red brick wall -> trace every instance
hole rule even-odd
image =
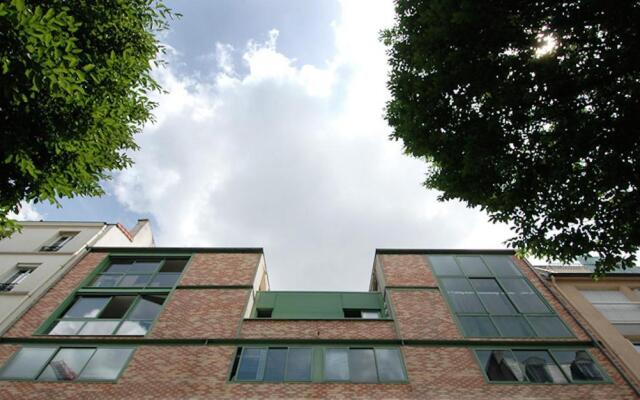
[[[620,385],[607,384],[559,385],[486,384],[470,349],[455,347],[424,347],[408,346],[403,349],[409,380],[409,384],[373,384],[309,383],[273,384],[231,383],[227,381],[235,346],[141,346],[135,352],[132,360],[117,383],[24,382],[10,381],[0,382],[1,398],[9,400],[52,399],[123,399],[158,400],[188,398],[193,399],[237,399],[241,398],[300,399],[304,398],[357,399],[453,399],[457,400],[500,399],[608,399],[636,399],[631,390]],[[1,345],[0,358],[4,358],[14,346]],[[610,371],[617,383],[622,383],[614,371]]]
[[[380,321],[370,320],[366,321],[314,320],[245,320],[243,323],[241,337],[246,338],[293,338],[316,339],[395,339],[396,335],[393,322],[391,321]]]
[[[388,286],[437,286],[437,282],[429,267],[427,268],[426,258],[422,255],[417,254],[401,255],[393,255],[386,254],[382,255],[377,255],[384,274],[384,283]]]
[[[89,253],[69,270],[61,280],[46,292],[44,296],[33,306],[6,332],[4,336],[11,337],[22,337],[32,335],[35,331],[56,309],[69,295],[74,290],[78,287],[82,280],[86,278],[103,259],[107,255],[104,253]]]
[[[227,338],[236,336],[244,307],[250,293],[250,289],[177,289],[171,295],[148,337],[157,338]]]
[[[395,313],[395,317],[396,321],[399,326],[401,335],[403,339],[458,339],[461,337],[458,331],[457,327],[441,293],[436,290],[425,290],[421,289],[413,290],[401,289],[403,290],[390,290],[389,292]]]
[[[194,255],[188,266],[186,271],[181,280],[179,285],[252,285],[258,262],[261,255],[257,253],[201,253]]]

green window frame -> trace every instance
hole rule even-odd
[[[402,353],[400,347],[394,346],[342,346],[338,345],[314,346],[297,345],[293,346],[281,345],[259,345],[238,347],[230,370],[229,381],[239,383],[315,382],[348,383],[408,383],[407,373]],[[327,354],[336,351],[346,354],[344,360],[347,371],[346,379],[332,379],[327,372],[328,365]],[[308,370],[294,378],[290,376],[291,351],[307,351]],[[286,351],[286,359],[283,360],[284,351]]]
[[[142,258],[113,258],[110,263],[103,268],[86,286],[93,288],[173,288],[179,280],[188,260],[179,258],[140,257]]]
[[[170,295],[175,289],[184,273],[191,258],[191,254],[160,254],[139,256],[126,254],[117,254],[106,257],[94,270],[33,334],[37,335],[74,336],[144,336],[150,332],[167,302]],[[110,298],[109,305],[114,298],[124,299],[128,297],[134,298],[129,307],[123,315],[112,318],[104,315],[104,307],[97,310],[97,315],[83,316],[70,316],[66,315],[74,305],[83,299],[96,298]],[[115,282],[116,284],[127,275],[141,275],[137,272],[146,270],[149,274],[149,278],[145,286],[134,287],[130,286],[93,286],[95,282],[102,276],[109,275],[116,270],[121,276]],[[159,308],[153,317],[137,317],[136,313],[146,300],[164,298]],[[162,274],[165,266],[171,271],[171,286],[150,286],[158,276],[161,281],[165,278]],[[137,269],[132,267],[138,262],[143,266]],[[180,272],[177,278],[173,276],[178,268]],[[123,266],[118,270],[113,266]],[[133,270],[136,274],[127,274]]]
[[[526,337],[571,338],[575,337],[569,328],[555,312],[551,306],[515,265],[507,255],[452,255],[439,254],[426,256],[438,280],[439,286],[460,329],[466,337],[502,337],[519,338]]]
[[[133,356],[135,348],[130,346],[24,346],[17,350],[5,364],[0,371],[0,380],[16,380],[58,382],[80,381],[85,382],[112,382],[117,381],[124,371]]]
[[[488,347],[474,349],[475,356],[484,378],[488,383],[499,384],[596,384],[611,383],[611,379],[585,348],[553,348],[529,347],[521,348]]]

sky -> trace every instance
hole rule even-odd
[[[386,83],[388,69],[384,47],[379,40],[379,31],[393,24],[393,5],[388,1],[278,0],[167,1],[167,5],[184,15],[159,37],[166,46],[168,67],[154,71],[154,75],[168,93],[156,96],[155,123],[146,125],[136,140],[142,149],[131,154],[135,165],[105,182],[106,197],[63,200],[61,208],[45,205],[24,205],[20,215],[23,219],[116,221],[132,227],[138,218],[150,218],[157,246],[263,247],[272,290],[367,290],[376,248],[504,248],[503,241],[511,236],[507,226],[491,224],[485,214],[457,202],[438,202],[438,193],[423,186],[428,166],[424,161],[404,155],[402,143],[389,140],[391,129],[383,118],[385,102],[389,99]]]

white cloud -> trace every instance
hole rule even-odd
[[[43,219],[43,217],[34,207],[33,203],[29,203],[22,201],[19,206],[19,211],[17,214],[11,213],[7,216],[11,219],[14,219],[20,221],[35,221]]]
[[[506,227],[490,225],[484,215],[456,203],[437,203],[436,193],[423,189],[425,163],[403,156],[401,144],[387,140],[390,130],[382,116],[388,93],[386,89],[386,56],[378,38],[380,29],[393,23],[393,9],[390,3],[344,1],[341,18],[335,25],[337,54],[325,66],[297,65],[292,55],[281,54],[277,49],[278,30],[271,30],[265,43],[253,41],[238,51],[225,44],[216,44],[217,74],[209,79],[181,76],[170,68],[158,72],[158,78],[170,94],[160,96],[156,123],[137,138],[142,150],[134,154],[135,166],[117,176],[113,184],[118,200],[134,211],[152,213],[158,224],[155,232],[160,245],[217,246],[264,246],[271,283],[277,289],[366,290],[375,247],[498,247],[507,236]],[[241,76],[230,55],[241,50],[249,72]],[[362,8],[367,8],[366,18],[362,17]]]

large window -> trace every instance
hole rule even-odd
[[[640,302],[634,301],[622,292],[617,290],[580,290],[584,297],[609,320],[614,327],[623,335],[630,336],[635,336],[640,335]]]
[[[231,381],[276,382],[318,382],[323,381],[365,383],[383,383],[403,382],[407,380],[401,354],[399,348],[355,347],[327,347],[273,347],[244,347],[238,348],[231,375]]]
[[[119,295],[117,296],[81,296],[76,299],[61,317],[52,326],[48,334],[53,335],[145,335],[161,309],[166,296],[158,295]]]
[[[12,290],[32,273],[40,264],[27,264],[19,263],[14,270],[10,272],[0,284],[0,291],[10,291]]]
[[[429,261],[434,271],[439,278],[441,287],[458,319],[461,327],[467,337],[569,337],[574,336],[512,262],[509,256],[496,255],[476,256],[429,255]]]
[[[24,347],[17,352],[11,360],[7,362],[0,372],[0,378],[8,379],[51,381],[87,381],[116,380],[125,366],[133,351],[130,347]]]
[[[540,383],[560,383],[601,382],[605,381],[605,376],[590,356],[586,350],[580,349],[564,350],[512,349],[497,349],[493,350],[475,350],[484,374],[490,382],[517,382]]]
[[[312,349],[303,347],[244,347],[238,349],[238,355],[234,364],[234,368],[232,380],[241,381],[257,381],[274,382],[297,381],[311,381],[312,359]]]
[[[38,329],[37,334],[93,336],[118,335],[131,335],[142,336],[146,334],[159,314],[167,297],[176,285],[187,262],[186,257],[172,257],[164,258],[147,256],[143,258],[131,258],[111,257],[105,265],[100,267],[99,272],[86,279],[84,286],[79,287],[70,297],[70,301],[65,302],[45,324]]]

